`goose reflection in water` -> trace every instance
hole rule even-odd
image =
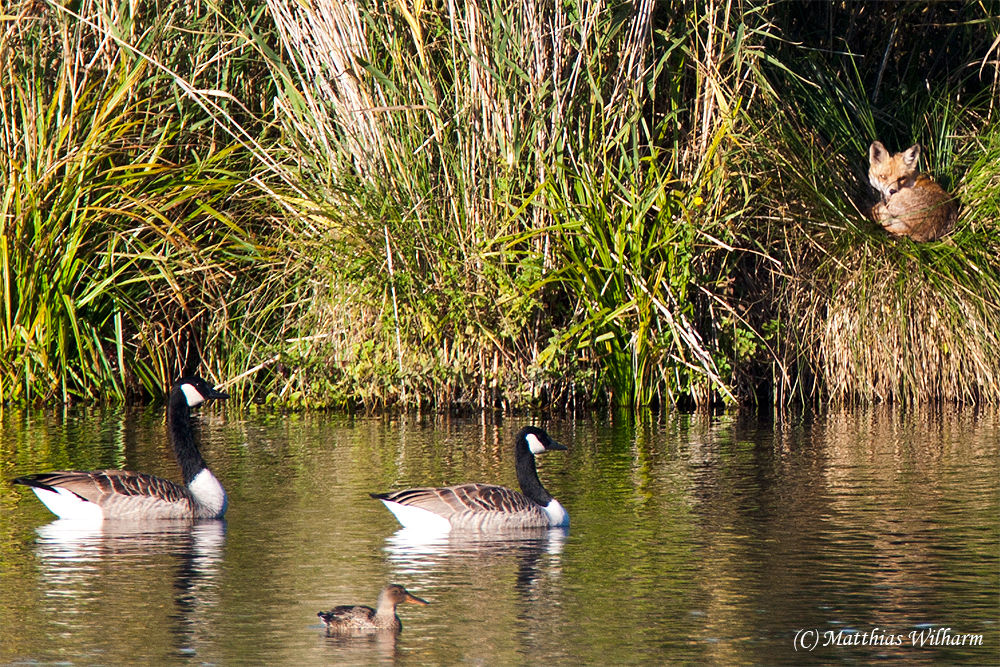
[[[173,645],[179,656],[197,655],[208,612],[218,605],[218,584],[226,527],[223,520],[198,521],[169,520],[136,522],[115,520],[96,522],[56,520],[37,529],[36,551],[40,564],[42,590],[49,617],[59,624],[71,626],[74,616],[100,614],[131,619],[128,625],[140,632],[166,620],[155,596],[163,586],[163,560],[177,562],[173,582],[174,611],[167,617],[176,622],[170,629],[175,638]],[[136,606],[137,600],[147,602],[149,609]]]
[[[540,580],[546,577],[557,580],[561,573],[561,554],[570,529],[561,527],[539,528],[510,529],[494,534],[470,531],[441,534],[430,534],[417,530],[402,528],[386,539],[385,550],[396,578],[432,587],[443,574],[456,571],[469,571],[471,565],[478,571],[508,564],[513,558],[517,563],[516,589],[521,593],[531,595]]]

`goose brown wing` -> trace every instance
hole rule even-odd
[[[501,486],[472,483],[448,487],[408,489],[386,494],[379,494],[379,498],[402,504],[421,508],[442,516],[470,512],[493,512],[514,513],[535,510],[538,506],[521,493]]]
[[[40,488],[53,490],[58,487],[69,491],[93,503],[100,504],[109,497],[118,496],[139,496],[154,497],[170,503],[191,501],[191,495],[186,488],[164,479],[142,473],[118,470],[103,470],[99,471],[61,471],[39,474],[18,478],[16,482]]]

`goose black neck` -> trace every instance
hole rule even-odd
[[[207,467],[198,447],[193,430],[191,420],[191,411],[183,391],[179,388],[175,388],[170,395],[168,410],[168,423],[170,436],[177,460],[182,472],[184,483],[189,484],[195,476]]]
[[[516,469],[517,478],[522,492],[525,496],[542,506],[546,506],[554,498],[544,487],[538,478],[535,457],[530,450],[525,438],[519,438],[515,447]]]

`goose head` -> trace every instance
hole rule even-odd
[[[527,447],[531,454],[536,455],[548,451],[564,451],[568,449],[566,446],[556,441],[548,435],[546,431],[538,427],[532,426],[527,426],[521,430],[518,436],[518,443],[524,443]]]
[[[178,391],[182,393],[188,406],[193,407],[197,406],[209,399],[225,399],[229,397],[228,393],[218,389],[199,376],[188,376],[178,380],[173,387],[174,392]]]

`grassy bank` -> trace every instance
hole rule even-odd
[[[822,22],[804,8],[781,16],[781,34],[814,46],[792,70],[771,77],[782,103],[757,124],[765,140],[750,149],[749,160],[768,169],[776,184],[763,192],[765,227],[753,226],[749,234],[770,244],[765,253],[781,262],[762,266],[773,270],[767,303],[771,315],[784,329],[779,345],[786,368],[795,368],[781,394],[845,402],[893,401],[905,404],[928,401],[995,402],[998,398],[1000,306],[1000,171],[995,166],[998,154],[997,5],[969,3],[963,6],[916,3],[882,4],[865,8],[849,6]],[[925,149],[922,167],[960,198],[962,209],[954,234],[940,242],[920,244],[889,237],[868,220],[867,147],[877,137],[900,150],[918,141]],[[879,35],[863,58],[848,54],[873,35]],[[838,50],[840,42],[853,48]]]
[[[0,260],[4,305],[0,334],[0,397],[4,401],[118,399],[155,395],[183,369],[200,367],[245,397],[297,406],[564,407],[815,401],[997,401],[1000,354],[998,56],[997,3],[828,4],[819,14],[807,3],[683,2],[665,6],[480,2],[429,7],[419,3],[317,5],[271,1],[251,16],[234,6],[175,3],[156,10],[91,0],[71,13],[54,4],[23,3],[2,24]],[[922,142],[930,171],[962,199],[956,233],[935,244],[889,239],[867,219],[867,144],[878,137],[895,149]]]

